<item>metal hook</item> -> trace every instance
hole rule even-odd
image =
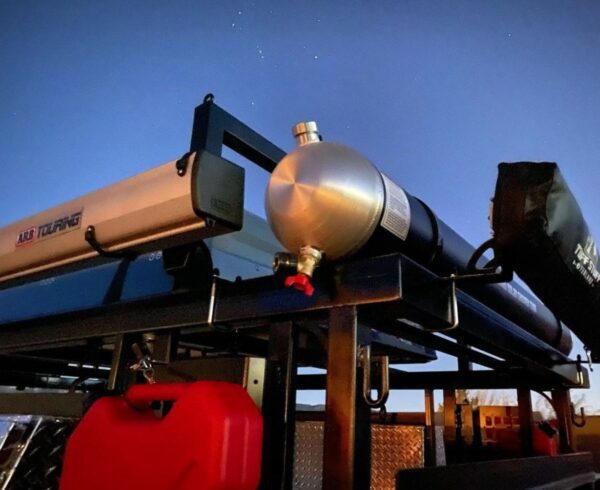
[[[456,277],[453,273],[451,276],[452,280],[451,281],[451,290],[450,294],[451,294],[450,300],[451,304],[451,316],[450,325],[447,330],[449,330],[457,328],[459,324],[459,319],[458,304],[456,288]]]
[[[156,382],[154,375],[154,362],[150,351],[146,343],[136,343],[138,342],[132,344],[132,350],[137,360],[137,362],[131,365],[129,369],[134,372],[141,372],[144,377],[149,384],[155,384]]]
[[[573,403],[571,403],[570,406],[571,423],[576,427],[581,428],[585,426],[586,424],[586,418],[585,411],[584,407],[580,407],[580,421],[577,421],[575,413],[575,408]]]
[[[363,369],[363,375],[362,392],[365,403],[372,408],[379,408],[384,406],[389,396],[389,360],[388,356],[381,356],[371,357],[371,353],[370,344],[361,348],[359,359]],[[381,381],[381,385],[377,389],[378,395],[377,399],[373,399],[371,393],[372,389],[371,382],[371,362],[375,362],[379,363]]]
[[[445,277],[441,277],[437,279],[439,285],[445,289],[441,292],[448,295],[449,318],[443,322],[443,324],[439,326],[430,326],[426,329],[429,331],[438,331],[442,332],[458,328],[460,319],[459,318],[457,291],[457,281],[461,280],[462,276],[453,273],[449,276]],[[444,288],[449,288],[448,291]]]
[[[87,375],[83,375],[74,380],[71,384],[69,388],[69,393],[75,393],[77,389],[83,385],[83,384],[91,377]]]

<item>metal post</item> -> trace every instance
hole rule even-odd
[[[363,379],[366,373],[365,366],[357,365],[357,375],[356,379],[357,393],[355,407],[356,413],[355,417],[354,450],[354,478],[355,488],[370,488],[371,468],[371,408],[367,403],[362,394]]]
[[[266,359],[257,357],[248,357],[245,359],[244,378],[244,385],[248,393],[259,409],[262,409],[264,393],[266,364]]]
[[[170,363],[176,357],[177,349],[177,335],[174,333],[168,333],[166,334],[157,334],[154,339],[153,344],[153,350],[152,355],[153,359],[165,365]]]
[[[132,361],[132,356],[131,345],[139,336],[135,334],[122,334],[116,336],[115,340],[110,373],[107,384],[107,390],[118,393],[123,393],[130,385],[134,383],[135,375],[128,369],[128,361]]]
[[[370,425],[362,416],[357,417],[357,313],[355,305],[330,309],[327,370],[327,384],[323,465],[323,489],[328,490],[368,489],[370,484],[370,452],[365,450],[365,445],[361,443],[357,449],[356,436],[361,433],[363,438],[370,433]],[[361,469],[357,472],[357,465],[361,465]]]
[[[560,452],[564,454],[575,452],[573,445],[571,418],[571,402],[569,390],[562,389],[552,390],[552,397],[554,408],[556,412],[560,442]]]
[[[473,371],[473,364],[471,360],[463,356],[459,356],[457,359],[458,370],[462,372]],[[469,349],[471,346],[459,340],[457,344],[465,348],[465,349]]]
[[[425,461],[427,466],[437,466],[437,437],[435,421],[434,391],[431,389],[424,390],[425,406]]]
[[[269,338],[269,352],[266,365],[262,411],[265,422],[264,433],[262,476],[260,488],[265,490],[280,489],[292,489],[293,478],[295,419],[296,389],[296,345],[292,321],[271,324]]]
[[[482,447],[482,434],[481,421],[480,410],[479,406],[474,406],[472,412],[473,439],[473,447],[476,452],[481,451]]]
[[[165,333],[163,334],[152,334],[144,336],[144,340],[152,344],[152,360],[157,364],[161,364],[167,367],[177,356],[177,333]],[[163,401],[161,404],[161,412],[164,417],[171,408],[173,404],[172,401]],[[160,376],[157,381],[161,381]]]
[[[520,437],[523,456],[533,456],[533,428],[532,407],[531,392],[527,389],[522,388],[517,390],[520,431]]]
[[[448,462],[455,462],[456,460],[456,410],[457,405],[456,402],[456,391],[453,389],[445,389],[443,392],[444,424],[444,440],[446,451],[446,457]]]

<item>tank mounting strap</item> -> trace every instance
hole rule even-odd
[[[452,274],[448,277],[439,278],[443,281],[462,282],[467,281],[485,283],[500,283],[512,281],[513,275],[513,271],[511,267],[506,265],[502,259],[497,254],[482,267],[476,265],[486,251],[491,249],[495,252],[494,246],[496,241],[492,238],[479,246],[473,253],[466,267],[466,273]]]
[[[432,237],[431,241],[432,247],[430,256],[425,263],[429,264],[433,264],[443,250],[444,246],[444,241],[439,229],[439,224],[437,216],[429,206],[419,198],[415,198],[422,206],[426,212],[430,220],[432,228]]]

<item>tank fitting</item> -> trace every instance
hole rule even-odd
[[[322,258],[322,253],[317,249],[313,247],[309,246],[303,246],[300,250],[298,257],[297,268],[298,273],[303,274],[311,278],[314,272],[314,271],[319,264]]]
[[[300,250],[297,260],[297,275],[287,277],[285,281],[285,286],[292,287],[305,293],[305,295],[310,296],[314,293],[314,288],[310,281],[315,269],[319,264],[322,258],[322,253],[316,248],[309,246],[303,246]]]
[[[286,270],[293,270],[297,269],[298,259],[296,255],[290,253],[284,252],[279,252],[275,254],[272,265],[273,272],[276,273]]]
[[[321,141],[321,137],[318,129],[316,121],[309,121],[307,122],[301,122],[295,125],[292,130],[293,135],[297,142],[299,146],[300,146]]]

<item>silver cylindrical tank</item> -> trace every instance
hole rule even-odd
[[[349,256],[360,250],[381,227],[400,240],[407,240],[411,219],[408,197],[404,190],[385,176],[368,160],[356,151],[341,144],[323,142],[318,134],[316,123],[312,122],[297,124],[292,130],[299,146],[284,157],[274,170],[268,184],[265,201],[267,217],[275,235],[287,249],[298,254],[298,271],[310,277],[323,255],[329,260],[335,260]]]
[[[368,160],[357,152],[343,145],[321,141],[315,122],[297,124],[293,131],[299,146],[285,156],[273,171],[267,187],[265,203],[267,217],[274,234],[287,249],[297,256],[297,275],[288,277],[285,284],[310,293],[313,289],[309,280],[321,260],[338,260],[358,253],[368,255],[401,252],[442,276],[464,272],[475,249],[434,214],[426,204],[411,195],[383,174]],[[514,283],[465,285],[465,291],[565,353],[571,351],[572,341],[570,332],[545,306]]]
[[[277,167],[270,178],[266,195],[266,208],[269,222],[277,238],[291,251],[299,251],[301,247],[308,245],[326,253],[328,258],[333,260],[352,254],[364,245],[378,225],[384,202],[384,191],[381,175],[371,163],[353,150],[334,142],[304,143],[285,157]]]

